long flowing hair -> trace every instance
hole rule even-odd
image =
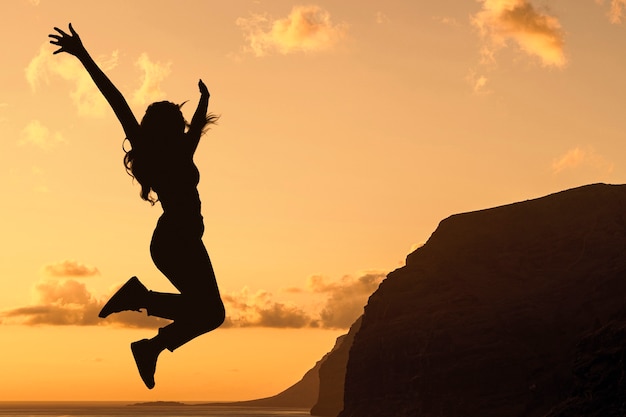
[[[189,126],[182,113],[181,108],[185,103],[179,105],[168,101],[161,101],[149,105],[140,123],[140,137],[133,138],[131,150],[125,151],[124,162],[127,173],[141,184],[140,197],[153,205],[159,200],[154,195],[154,187],[155,171],[162,166],[170,154],[166,145],[173,140],[182,139],[185,134],[185,130]],[[215,123],[219,117],[210,113],[206,117],[205,122],[201,129],[202,135],[206,132],[208,125]]]

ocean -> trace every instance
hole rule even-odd
[[[276,408],[206,405],[160,405],[142,406],[130,405],[133,403],[109,402],[0,402],[0,417],[28,417],[41,416],[64,417],[106,417],[110,416],[123,417],[149,416],[168,417],[294,417],[310,416],[308,409]]]

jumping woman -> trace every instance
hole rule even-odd
[[[199,80],[200,100],[190,124],[186,123],[179,105],[165,101],[150,104],[139,124],[124,97],[92,59],[83,45],[79,36],[70,23],[69,34],[55,26],[50,43],[60,47],[53,54],[65,52],[76,57],[82,64],[114,111],[131,146],[124,158],[126,169],[141,185],[140,197],[154,205],[158,200],[164,210],[151,237],[150,252],[155,265],[181,293],[160,293],[149,290],[135,277],[130,278],[106,303],[99,314],[101,318],[123,311],[146,309],[147,314],[174,321],[160,329],[155,337],[131,343],[131,350],[142,380],[149,389],[155,387],[154,375],[159,354],[166,349],[172,351],[189,341],[220,326],[225,319],[225,312],[210,259],[202,240],[204,228],[198,191],[199,172],[193,161],[193,156],[201,137],[209,125],[215,122],[218,117],[207,113],[209,92],[203,81]]]

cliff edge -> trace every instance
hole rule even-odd
[[[552,411],[552,415],[567,415],[566,410],[585,406],[575,399],[599,378],[588,364],[611,353],[623,358],[624,346],[602,347],[598,341],[610,340],[618,344],[626,342],[623,336],[624,319],[618,319],[626,301],[626,186],[594,184],[519,203],[449,217],[442,222],[425,245],[409,255],[405,266],[391,273],[370,298],[348,359],[342,417],[435,416],[493,417],[511,416],[540,417]],[[619,387],[614,385],[601,387],[606,399]],[[585,372],[595,378],[592,382],[580,381]]]

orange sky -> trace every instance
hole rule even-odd
[[[235,1],[114,1],[102,2],[13,0],[3,6],[0,83],[0,177],[5,195],[1,209],[0,318],[0,400],[236,400],[272,395],[299,379],[333,344],[359,314],[367,298],[387,272],[402,265],[412,247],[426,241],[440,220],[452,214],[517,201],[592,182],[622,183],[626,179],[623,106],[620,100],[626,96],[625,0],[535,1],[524,0],[341,2]],[[138,199],[139,187],[123,172],[122,129],[78,62],[69,56],[53,55],[47,36],[55,25],[65,29],[71,20],[86,46],[127,99],[139,119],[148,103],[156,100],[191,101],[183,109],[189,119],[198,98],[197,80],[202,77],[211,92],[210,110],[221,115],[220,122],[203,139],[196,156],[206,229],[205,238],[227,306],[228,325],[160,358],[156,389],[147,391],[136,373],[128,344],[152,334],[154,324],[138,314],[105,321],[94,318],[103,299],[132,274],[156,290],[173,290],[151,263],[147,245],[160,210]]]

